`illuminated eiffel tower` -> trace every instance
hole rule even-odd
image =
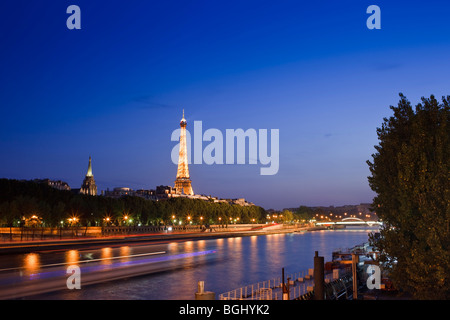
[[[187,195],[193,195],[194,193],[192,188],[191,183],[188,166],[187,154],[186,133],[186,128],[187,122],[184,116],[184,108],[183,111],[183,117],[180,122],[181,131],[180,134],[179,155],[178,166],[177,174],[175,182],[176,193],[183,193]]]

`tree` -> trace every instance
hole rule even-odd
[[[291,222],[294,218],[293,212],[289,210],[285,209],[281,212],[282,217],[282,221],[285,223],[287,223]]]
[[[385,118],[381,128],[377,128],[379,145],[375,146],[376,153],[372,155],[373,161],[367,161],[372,176],[368,177],[370,188],[377,193],[372,206],[384,223],[378,239],[372,237],[371,241],[381,252],[380,260],[390,272],[390,276],[397,288],[411,292],[418,299],[450,299],[450,194],[449,187],[450,175],[450,139],[449,112],[450,96],[442,97],[442,103],[438,102],[433,95],[428,98],[422,98],[422,103],[416,104],[415,111],[404,95],[400,93],[400,100],[397,107],[390,106],[394,114],[389,119]]]
[[[305,206],[300,206],[295,212],[294,214],[295,218],[301,222],[306,222],[313,218],[314,216],[314,211],[312,208]]]
[[[5,203],[0,203],[0,226],[5,225],[10,228],[10,240],[14,239],[13,238],[12,229],[14,222],[14,220],[19,220],[20,216],[17,215],[17,211],[11,206],[9,202],[3,202]]]

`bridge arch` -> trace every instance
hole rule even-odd
[[[363,222],[365,221],[359,218],[353,217],[347,217],[349,218],[344,218],[340,221],[354,221]]]

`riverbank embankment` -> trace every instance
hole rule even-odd
[[[245,227],[236,225],[236,227],[220,228],[205,228],[182,231],[174,231],[167,228],[161,232],[153,233],[123,233],[93,237],[87,237],[79,236],[67,239],[48,239],[42,240],[37,237],[33,240],[22,240],[4,241],[0,242],[0,254],[11,254],[26,253],[47,250],[54,250],[73,249],[91,246],[117,245],[122,243],[127,245],[137,243],[149,242],[160,243],[174,241],[181,241],[235,237],[253,236],[297,232],[304,232],[324,229],[323,227],[274,224],[269,225]]]

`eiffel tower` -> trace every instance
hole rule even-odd
[[[181,131],[180,134],[179,155],[177,175],[176,177],[175,184],[176,193],[181,194],[183,193],[187,195],[194,195],[193,189],[192,189],[190,177],[189,173],[187,155],[186,132],[186,128],[187,122],[184,116],[184,108],[183,110],[183,116],[180,122]]]

